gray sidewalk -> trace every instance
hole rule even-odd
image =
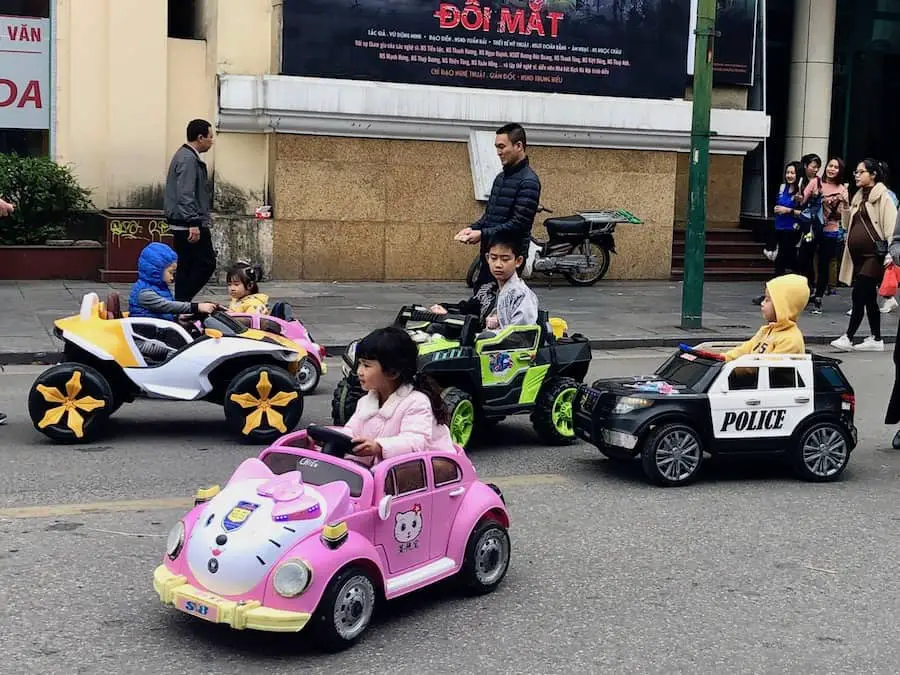
[[[761,325],[760,309],[750,301],[762,288],[757,282],[707,282],[704,291],[704,329],[686,332],[680,329],[681,283],[662,281],[602,281],[592,288],[574,288],[560,279],[548,290],[546,282],[530,284],[552,316],[560,316],[568,322],[570,331],[585,334],[597,349],[613,349],[675,346],[680,340],[695,343],[706,340],[727,341],[748,339]],[[427,282],[385,283],[271,282],[261,289],[273,298],[290,302],[296,314],[319,343],[325,345],[331,354],[337,354],[348,342],[379,326],[390,324],[402,304],[461,300],[471,293],[461,282],[452,284]],[[53,320],[77,313],[83,295],[94,290],[102,299],[112,290],[118,291],[126,305],[129,285],[85,282],[45,281],[37,282],[0,282],[0,364],[54,363],[62,345],[52,336]],[[799,321],[809,344],[826,344],[846,330],[850,291],[845,288],[824,300],[824,313],[820,316],[804,315]],[[893,342],[897,329],[897,312],[881,316],[885,341]],[[227,292],[222,286],[210,286],[198,298],[227,302]],[[868,336],[868,324],[864,321],[858,337]]]

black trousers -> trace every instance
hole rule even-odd
[[[781,276],[787,273],[787,270],[795,271],[798,269],[797,252],[797,244],[800,234],[795,230],[776,230],[776,237],[778,249],[778,254],[775,261],[775,276]]]
[[[878,291],[881,281],[872,277],[860,275],[853,281],[852,292],[852,312],[847,332],[848,338],[853,339],[862,321],[863,314],[867,315],[871,334],[874,339],[881,340],[880,312],[877,301]]]
[[[897,338],[895,342],[893,353],[893,359],[895,368],[894,381],[892,392],[885,418],[885,424],[893,425],[900,422],[900,325],[898,325]]]
[[[827,237],[819,235],[812,242],[803,245],[801,249],[803,274],[808,278],[811,287],[815,288],[814,297],[820,299],[825,295],[830,277],[830,264],[837,254],[839,243],[837,238]]]
[[[175,278],[175,300],[190,302],[205,286],[216,269],[216,255],[212,245],[211,237],[209,228],[200,228],[200,237],[199,241],[192,243],[188,241],[188,231],[174,230],[174,248],[178,258],[177,268]]]

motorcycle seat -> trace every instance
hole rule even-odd
[[[577,215],[555,218],[549,218],[543,222],[548,231],[552,231],[561,234],[577,234],[587,231],[587,221],[582,217]]]

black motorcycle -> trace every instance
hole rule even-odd
[[[613,210],[581,211],[571,216],[547,219],[544,223],[548,233],[548,241],[540,241],[532,235],[528,255],[519,276],[528,279],[535,273],[546,274],[552,284],[552,274],[561,273],[570,284],[577,286],[591,286],[604,277],[609,269],[611,253],[616,253],[614,235],[617,223],[642,224],[642,220],[622,208]],[[466,276],[466,283],[471,288],[480,271],[483,260],[479,254],[470,266]],[[553,213],[550,209],[540,206],[538,212]]]

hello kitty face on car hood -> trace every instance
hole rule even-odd
[[[274,477],[265,465],[259,464],[270,477],[249,477],[232,481],[206,505],[194,525],[186,546],[188,566],[198,581],[210,591],[226,596],[243,594],[255,587],[274,569],[278,562],[294,545],[324,527],[328,506],[319,488],[302,484],[298,471]],[[254,473],[265,473],[253,464]]]

